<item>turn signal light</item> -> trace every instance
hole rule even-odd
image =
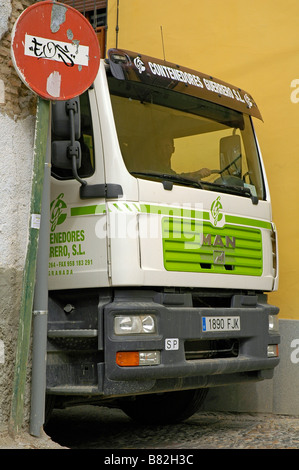
[[[143,366],[160,365],[160,351],[122,351],[116,353],[116,364],[122,367],[139,366]]]
[[[124,367],[125,366],[138,366],[139,364],[139,353],[136,351],[130,352],[132,351],[127,351],[125,352],[117,352],[116,355],[116,363],[120,366]]]

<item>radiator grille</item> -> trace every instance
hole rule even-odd
[[[261,230],[256,228],[232,225],[226,225],[223,227],[214,227],[211,223],[185,219],[175,218],[163,218],[162,223],[164,266],[167,271],[194,272],[205,272],[227,274],[261,276],[263,271],[262,238]]]

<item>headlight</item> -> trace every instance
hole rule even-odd
[[[277,315],[269,315],[269,331],[272,332],[279,332],[279,321]]]
[[[123,315],[121,316],[116,316],[114,320],[114,331],[116,335],[143,334],[151,334],[156,333],[156,321],[155,316],[151,315]]]

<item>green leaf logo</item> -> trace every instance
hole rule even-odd
[[[66,203],[61,199],[64,197],[64,193],[60,193],[58,197],[51,202],[50,207],[50,217],[51,231],[53,232],[56,228],[56,226],[62,224],[65,220],[67,216],[67,214],[63,212],[67,207]]]
[[[220,201],[221,197],[219,195],[212,203],[211,207],[210,209],[213,220],[214,226],[217,226],[217,223],[223,218],[223,214],[219,212],[223,209],[221,202]]]

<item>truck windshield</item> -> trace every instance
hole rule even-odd
[[[116,79],[110,75],[108,80],[119,143],[125,164],[129,172],[138,178],[172,180],[174,184],[190,185],[200,188],[237,194],[263,199],[265,195],[258,153],[250,117],[230,109],[186,94],[148,85]]]

